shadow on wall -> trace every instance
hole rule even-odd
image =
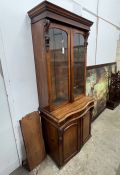
[[[0,73],[3,78],[2,66],[1,63],[1,58],[0,61]]]
[[[21,156],[20,160],[23,161],[25,161],[26,157],[26,153],[24,144],[22,135],[20,125],[18,127],[18,132],[21,143],[20,141],[20,154]],[[20,163],[22,164],[23,162]]]
[[[99,67],[97,66],[93,66],[88,70],[87,71],[86,88],[86,95],[91,96],[93,96],[95,100],[95,107],[93,113],[93,119],[95,118],[105,109],[106,105],[107,96],[108,90],[108,76],[109,76],[111,72],[115,72],[116,68],[116,64],[110,65],[106,64],[108,65],[100,65]]]

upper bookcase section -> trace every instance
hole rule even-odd
[[[80,29],[87,31],[89,31],[91,26],[94,23],[84,18],[69,11],[58,6],[47,1],[44,1],[38,5],[29,11],[28,10],[28,14],[31,19],[31,23],[35,23],[40,20],[45,18],[50,20],[50,21],[54,22],[58,23],[56,22],[63,23],[65,26],[65,24],[69,26],[73,26]]]

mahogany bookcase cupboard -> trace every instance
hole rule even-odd
[[[31,18],[31,23],[33,44],[35,63],[37,83],[38,92],[39,100],[39,109],[41,117],[42,123],[43,135],[44,137],[46,150],[59,167],[63,166],[70,159],[79,151],[86,141],[90,138],[91,134],[91,122],[92,112],[94,105],[94,100],[90,97],[85,96],[86,76],[86,63],[87,41],[89,33],[90,27],[92,24],[92,22],[81,17],[64,9],[53,4],[47,1],[45,1],[40,4],[28,12],[29,17]]]

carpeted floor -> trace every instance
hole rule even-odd
[[[42,164],[33,171],[29,173],[23,169],[21,168],[18,169],[11,174],[12,175],[65,175],[120,175],[120,106],[118,106],[114,111],[107,109],[92,123],[92,136],[90,140],[86,143],[79,153],[68,162],[63,168],[59,170],[49,156],[42,162]]]

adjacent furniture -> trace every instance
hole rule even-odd
[[[113,110],[114,109],[119,105],[120,101],[120,71],[119,71],[115,73],[111,73],[111,74],[108,80],[108,98],[107,102],[106,107]]]
[[[37,83],[39,102],[39,108],[42,121],[43,134],[45,142],[46,149],[49,154],[59,167],[63,166],[66,162],[78,152],[84,144],[91,136],[91,123],[92,111],[94,106],[94,102],[93,98],[85,96],[86,92],[86,65],[87,41],[89,34],[90,27],[92,24],[92,22],[81,17],[64,9],[53,4],[47,1],[43,2],[28,12],[28,14],[31,19],[31,23],[33,44],[35,63]]]

